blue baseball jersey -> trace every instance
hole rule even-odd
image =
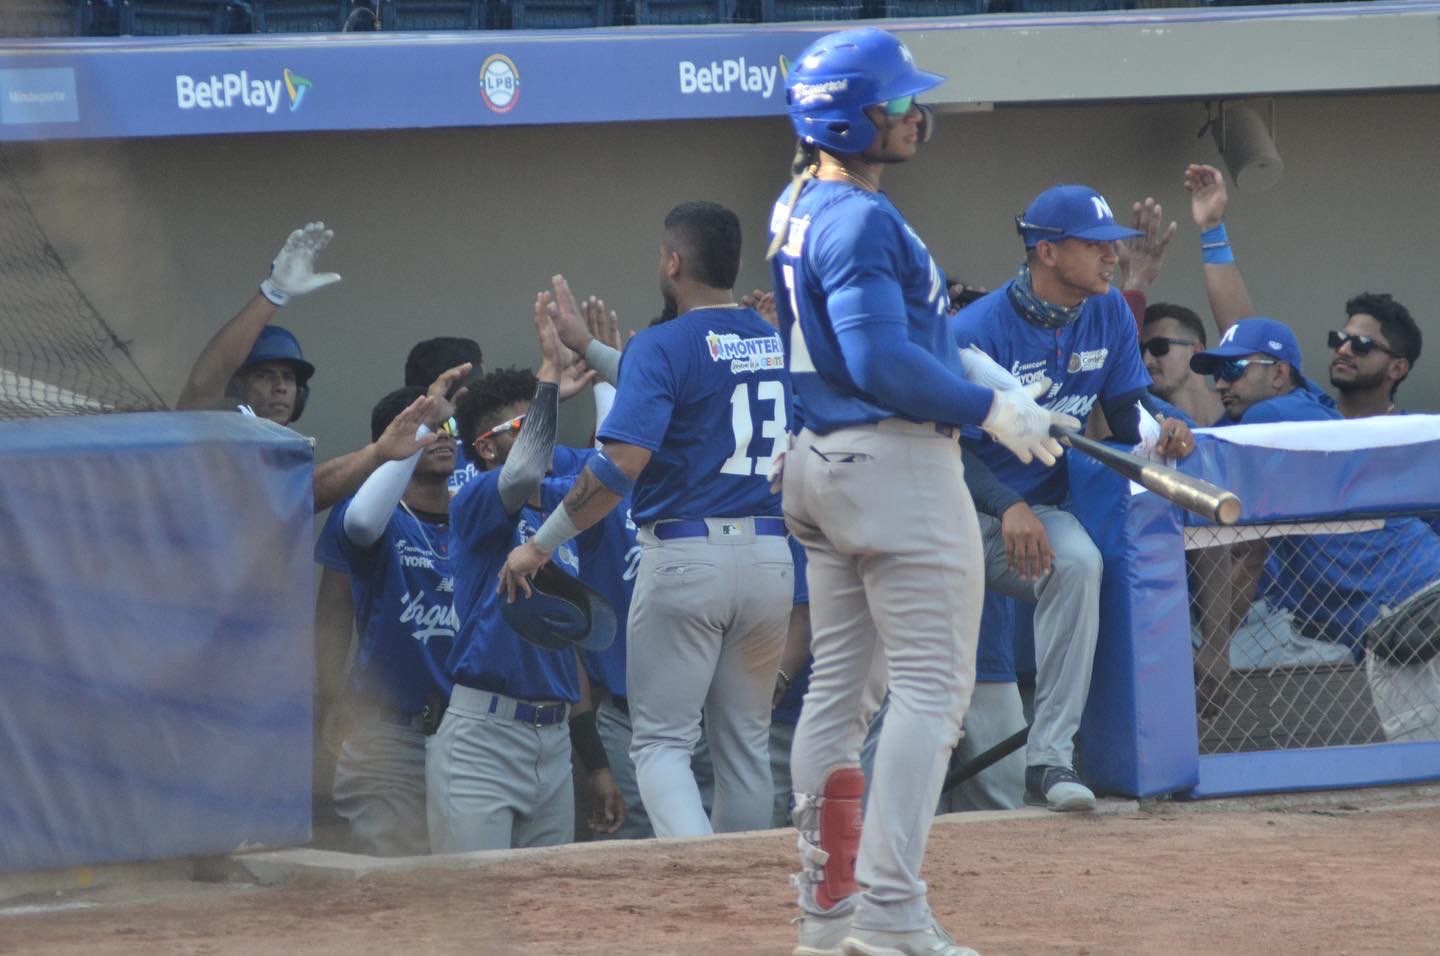
[[[510,551],[530,538],[573,484],[573,476],[543,479],[540,488],[543,513],[525,504],[517,514],[506,514],[498,490],[499,468],[482,472],[464,486],[451,503],[451,541],[455,572],[455,606],[459,621],[457,639],[446,666],[457,684],[529,701],[579,701],[579,687],[575,651],[544,649],[521,638],[504,620],[500,607],[505,598],[497,593],[498,575]],[[554,550],[551,560],[566,572],[578,577],[580,572],[578,553],[572,541]]]
[[[807,691],[813,660],[813,655],[799,674],[791,675],[791,681],[782,699],[772,712],[772,722],[794,724],[798,722],[804,696]],[[807,558],[805,549],[792,537],[788,539],[795,570],[794,579],[793,605],[809,605],[809,595],[807,580]]]
[[[1039,403],[1055,411],[1070,414],[1084,422],[1097,402],[1148,389],[1151,379],[1140,354],[1134,318],[1122,294],[1112,287],[1107,293],[1086,299],[1078,319],[1061,328],[1046,328],[1028,320],[1017,311],[1008,293],[1013,280],[956,313],[950,320],[955,345],[961,349],[974,344],[1025,384],[1047,376],[1053,385]],[[998,480],[1033,504],[1061,505],[1068,496],[1067,472],[1062,462],[1050,467],[1038,461],[1023,465],[1015,455],[974,426],[965,427],[970,446],[992,470]]]
[[[638,334],[622,356],[615,403],[598,433],[601,440],[621,442],[650,450],[652,457],[633,488],[633,518],[640,526],[657,520],[780,515],[780,495],[770,492],[767,476],[773,454],[784,447],[790,390],[780,340],[774,329],[752,309],[729,307],[696,309]]]
[[[1252,404],[1243,412],[1238,424],[1333,420],[1342,418],[1331,398],[1307,379],[1304,387],[1294,389],[1287,393]]]
[[[448,486],[449,494],[453,498],[465,484],[479,473],[475,465],[467,459],[459,442],[457,442],[456,455],[456,466],[448,479]]]
[[[898,415],[864,392],[849,373],[836,334],[878,318],[905,318],[909,340],[964,377],[946,328],[948,301],[945,278],[920,238],[884,193],[871,193],[845,183],[812,180],[805,187],[789,219],[786,243],[770,262],[776,300],[797,409],[795,432],[802,426],[822,435],[847,426],[878,421]],[[787,188],[775,205],[770,227],[772,237],[782,224],[790,192]]]
[[[331,511],[314,550],[319,564],[349,573],[358,642],[348,682],[349,693],[400,713],[419,714],[430,695],[448,696],[451,685],[445,666],[459,624],[453,604],[454,587],[447,526],[421,520],[402,507],[397,507],[381,537],[371,546],[356,545],[344,532],[343,521],[353,499],[347,499]]]

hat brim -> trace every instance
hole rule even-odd
[[[1289,361],[1266,350],[1254,348],[1243,344],[1231,343],[1193,354],[1190,360],[1190,370],[1200,374],[1211,374],[1222,364],[1228,360],[1247,357],[1256,354],[1263,354],[1282,361]]]
[[[1112,241],[1139,237],[1145,234],[1141,231],[1115,224],[1101,224],[1095,226],[1087,227],[1067,233],[1064,238],[1075,238],[1092,241]]]
[[[502,605],[502,617],[522,638],[538,646],[559,650],[574,647],[584,650],[599,651],[607,649],[613,642],[617,628],[615,611],[601,594],[551,563],[542,568],[532,580],[532,594]]]

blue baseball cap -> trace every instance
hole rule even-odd
[[[544,648],[562,650],[572,647],[595,651],[606,650],[613,642],[617,628],[617,619],[613,608],[599,592],[561,570],[552,562],[542,567],[531,580],[532,594],[528,597],[518,594],[513,603],[501,603],[502,618],[525,640]]]
[[[1299,373],[1301,372],[1301,351],[1294,333],[1282,322],[1268,317],[1257,316],[1240,320],[1228,329],[1216,347],[1196,353],[1190,359],[1190,369],[1200,374],[1212,374],[1224,361],[1260,353],[1288,363]]]
[[[1119,225],[1103,196],[1089,186],[1062,184],[1047,189],[1034,199],[1022,215],[1016,218],[1016,226],[1027,248],[1033,248],[1042,240],[1056,242],[1070,238],[1097,241],[1111,241],[1142,236],[1140,231]]]
[[[275,361],[289,363],[295,368],[297,385],[303,387],[314,374],[316,368],[304,358],[298,339],[287,329],[274,325],[266,325],[261,330],[249,354],[240,367],[242,372],[258,364]]]

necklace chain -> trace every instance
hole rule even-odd
[[[856,186],[870,192],[878,192],[878,186],[851,171],[839,163],[821,168],[817,165],[815,174],[818,179],[820,171],[837,173],[847,181]]]

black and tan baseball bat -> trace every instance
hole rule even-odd
[[[1029,725],[962,764],[958,764],[952,759],[942,786],[942,794],[947,793],[955,787],[980,773],[1025,745],[1028,739]]]
[[[1082,451],[1126,477],[1183,508],[1220,525],[1233,525],[1241,516],[1242,504],[1235,494],[1212,483],[1086,437],[1074,431],[1052,425],[1050,434],[1063,443]]]

